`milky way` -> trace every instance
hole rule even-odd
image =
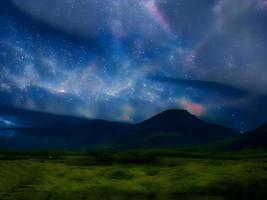
[[[12,0],[0,2],[0,104],[33,110],[117,121],[136,122],[146,119],[159,112],[170,108],[185,109],[197,116],[211,122],[223,124],[244,131],[267,121],[267,75],[267,0],[207,0],[203,1],[187,0],[41,0]]]

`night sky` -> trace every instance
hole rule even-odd
[[[197,116],[210,122],[221,124],[243,131],[249,130],[267,121],[267,0],[37,0],[1,0],[0,5],[0,104],[14,107],[53,113],[135,123],[148,118],[164,110],[172,108],[185,109]],[[1,124],[15,124],[11,117],[0,116]]]

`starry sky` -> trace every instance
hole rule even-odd
[[[207,121],[228,126],[244,132],[267,121],[267,0],[37,0],[0,0],[0,104],[26,109],[61,114],[135,123],[148,118],[164,110],[172,108],[183,109]],[[0,124],[13,124],[12,117],[0,116]]]

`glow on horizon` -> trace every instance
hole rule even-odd
[[[206,112],[206,110],[204,106],[198,103],[192,102],[191,100],[184,98],[183,98],[179,100],[179,104],[185,109],[192,114],[198,116],[198,117],[203,116]]]

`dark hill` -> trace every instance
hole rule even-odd
[[[231,149],[240,149],[259,148],[266,148],[267,146],[267,124],[266,124],[262,126],[245,134],[238,140],[231,144]]]

